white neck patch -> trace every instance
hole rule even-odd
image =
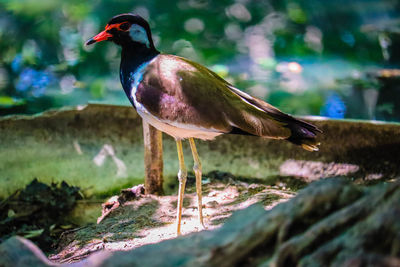
[[[130,37],[131,37],[133,41],[138,42],[144,44],[149,48],[150,48],[150,42],[147,36],[146,30],[142,27],[136,24],[134,24],[130,27],[129,31]]]

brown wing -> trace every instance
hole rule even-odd
[[[198,64],[182,58],[168,55],[160,55],[148,68],[138,88],[136,95],[138,100],[150,112],[165,122],[184,124],[204,129],[212,129],[219,132],[228,133],[238,129],[249,134],[272,138],[287,139],[290,135],[290,130],[285,127],[286,123],[275,119],[264,110],[249,102],[232,89],[228,83],[211,71]]]

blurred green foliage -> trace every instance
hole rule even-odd
[[[271,103],[288,112],[300,115],[310,114],[334,117],[360,117],[350,112],[352,108],[341,110],[345,113],[330,112],[330,101],[341,101],[348,106],[352,106],[352,99],[347,97],[354,88],[336,82],[337,79],[358,80],[362,73],[393,64],[391,53],[397,45],[389,42],[391,37],[399,28],[398,18],[400,7],[399,1],[387,0],[324,1],[310,0],[274,0],[266,1],[244,0],[231,0],[211,1],[207,0],[145,1],[123,0],[119,1],[103,0],[78,1],[36,0],[0,0],[0,114],[39,112],[47,108],[86,103],[91,100],[122,104],[128,104],[119,84],[119,48],[108,42],[89,47],[83,46],[84,42],[102,29],[110,18],[118,13],[135,12],[149,20],[156,45],[160,51],[184,56],[208,66],[238,87]],[[367,82],[369,87],[379,88],[379,84]],[[338,96],[332,98],[332,91]],[[371,114],[365,118],[375,118]]]

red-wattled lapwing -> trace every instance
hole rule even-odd
[[[285,139],[310,151],[317,151],[319,143],[315,140],[316,134],[321,131],[313,125],[295,118],[282,112],[276,108],[261,100],[253,97],[239,90],[207,68],[199,64],[178,56],[161,54],[154,46],[149,25],[142,17],[134,14],[122,14],[114,17],[110,20],[103,31],[87,41],[86,45],[108,40],[113,42],[122,47],[120,70],[120,79],[124,90],[131,103],[143,120],[161,131],[174,137],[176,141],[179,161],[179,170],[178,174],[179,184],[177,215],[177,235],[180,231],[183,198],[187,174],[183,154],[181,141],[188,138],[194,159],[194,165],[193,169],[196,177],[196,188],[198,199],[199,222],[203,227],[201,179],[202,170],[200,161],[193,138],[209,140],[223,134],[239,134],[278,139]]]

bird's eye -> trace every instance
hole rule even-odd
[[[119,29],[123,31],[127,31],[130,27],[131,26],[130,23],[126,22],[124,23],[123,23],[119,25]]]

